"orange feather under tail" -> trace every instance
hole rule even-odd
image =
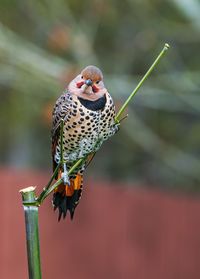
[[[53,202],[54,210],[58,209],[59,212],[58,221],[63,217],[63,220],[66,216],[68,211],[70,212],[70,216],[72,220],[73,218],[76,206],[78,205],[81,196],[82,190],[83,181],[83,177],[81,174],[77,174],[75,178],[71,178],[70,181],[70,186],[68,185],[60,184],[55,190],[53,196]],[[59,178],[60,174],[59,176],[58,174],[58,180]]]

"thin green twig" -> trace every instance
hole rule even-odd
[[[115,118],[115,122],[118,123],[120,122],[120,118],[123,113],[127,107],[132,98],[133,98],[140,88],[144,82],[148,77],[153,70],[160,61],[160,60],[166,53],[170,46],[166,42],[162,50],[153,63],[146,73],[140,81],[136,87],[132,92],[123,105],[120,109]]]
[[[50,187],[58,172],[60,165],[61,164],[58,164],[55,170],[54,171],[54,172],[46,186],[43,190],[39,196],[36,201],[38,204],[39,205],[41,204],[46,197],[46,193],[47,193]]]

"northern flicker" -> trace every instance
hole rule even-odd
[[[83,173],[91,157],[100,147],[102,143],[117,132],[119,128],[115,121],[115,109],[113,101],[110,95],[104,85],[103,80],[103,76],[101,70],[94,66],[87,66],[82,72],[71,81],[66,89],[56,102],[53,112],[52,139],[52,147],[53,167],[54,171],[56,167],[60,162],[60,156],[61,152],[60,147],[60,128],[61,120],[64,119],[63,138],[63,156],[65,163],[61,166],[56,179],[63,177],[63,183],[55,189],[53,196],[53,201],[54,209],[58,208],[59,212],[58,221],[61,217],[65,218],[68,210],[70,213],[71,219],[73,219],[75,209],[79,202],[81,196],[83,183]],[[68,177],[68,171],[74,164],[78,160],[90,154],[89,158],[81,165]]]

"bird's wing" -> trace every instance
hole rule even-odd
[[[60,136],[60,128],[61,120],[63,120],[65,121],[68,117],[70,111],[72,100],[71,94],[67,92],[67,93],[62,94],[57,100],[54,107],[53,112],[52,119],[53,117],[51,134],[52,140],[52,149],[53,165],[53,169],[55,169],[56,165],[55,161],[54,160],[54,156],[56,151],[56,147]]]

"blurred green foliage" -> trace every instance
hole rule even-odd
[[[200,111],[199,80],[200,5],[200,1],[158,0],[126,0],[92,1],[68,0],[46,1],[0,0],[0,101],[1,136],[0,145],[0,161],[2,165],[21,167],[51,168],[50,139],[51,115],[53,104],[64,88],[80,69],[89,64],[95,64],[103,70],[106,85],[119,107],[137,84],[163,46],[166,41],[172,46],[168,54],[141,89],[129,108],[129,118],[123,122],[120,133],[105,143],[88,170],[89,175],[119,181],[134,182],[135,184],[152,185],[163,187],[196,191],[199,189],[200,173],[199,151],[200,147],[200,126],[199,117]]]

